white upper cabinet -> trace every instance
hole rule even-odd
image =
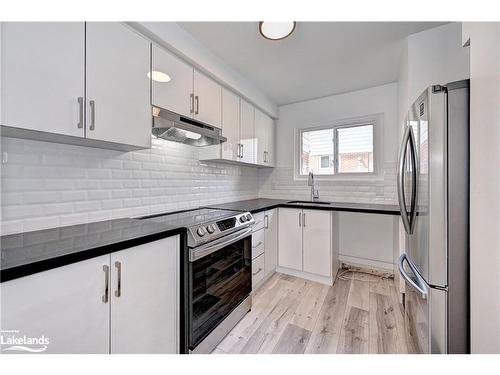
[[[255,110],[253,106],[249,103],[242,99],[240,101],[240,146],[241,144],[240,152],[240,156],[239,160],[246,163],[252,163],[252,164],[256,162],[255,147]]]
[[[1,22],[1,124],[7,126],[80,137],[84,137],[83,107],[84,93],[84,50],[85,30],[84,23],[40,22]]]
[[[150,84],[148,76],[150,69],[150,62],[149,53],[150,43],[144,38],[125,25],[114,22],[87,23],[86,46],[87,102],[87,138],[137,146],[149,149],[151,142],[151,113],[149,91]]]
[[[194,118],[197,120],[220,128],[222,120],[222,87],[214,81],[195,69],[194,74]]]
[[[171,53],[153,44],[152,49],[152,70],[153,74],[152,85],[152,105],[169,110],[184,116],[192,118],[194,114],[193,71],[193,67],[181,60]]]
[[[236,94],[224,88],[222,90],[222,134],[227,138],[226,142],[222,143],[222,148],[221,155],[223,159],[235,161],[239,160],[240,128],[240,98]]]
[[[269,166],[274,166],[274,126],[272,118],[271,118],[258,109],[255,109],[255,145],[256,163],[260,165]]]
[[[303,210],[303,218],[302,222],[303,228],[303,271],[314,274],[329,277],[332,273],[332,264],[331,255],[332,251],[331,240],[331,212],[318,210]]]
[[[265,165],[272,167],[276,166],[275,157],[275,125],[273,119],[267,116],[266,126],[267,140],[266,144]]]

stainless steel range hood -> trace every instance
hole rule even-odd
[[[191,145],[199,147],[220,144],[228,139],[222,136],[221,129],[192,119],[158,107],[153,107],[153,127],[152,132],[154,136],[168,140]]]

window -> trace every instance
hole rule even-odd
[[[300,164],[299,162],[300,175],[306,175],[311,171],[318,175],[352,174],[361,173],[374,173],[374,122],[365,122],[346,125],[339,125],[321,129],[309,130],[302,130],[300,133]]]

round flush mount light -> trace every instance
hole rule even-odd
[[[271,40],[281,40],[291,35],[294,30],[296,26],[296,22],[259,22],[259,31],[264,38]]]
[[[148,78],[152,79],[153,81],[160,82],[169,82],[171,79],[169,75],[165,73],[158,71],[153,71],[150,73],[149,71],[147,74]]]

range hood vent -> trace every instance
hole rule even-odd
[[[154,136],[171,141],[187,144],[198,147],[216,145],[224,142],[228,139],[223,137],[221,129],[192,119],[158,107],[153,107],[153,127],[152,132]]]

